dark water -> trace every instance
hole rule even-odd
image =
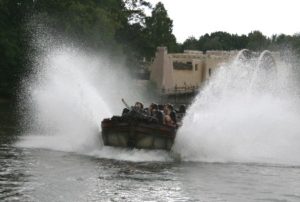
[[[83,155],[67,152],[62,152],[50,150],[17,147],[15,143],[18,142],[18,132],[16,128],[17,123],[13,110],[13,106],[6,104],[1,104],[0,135],[0,201],[300,201],[300,167],[287,165],[231,163],[178,162],[174,161],[152,162],[144,162],[143,159],[137,162],[107,159],[89,155]]]

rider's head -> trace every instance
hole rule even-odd
[[[143,104],[140,102],[136,102],[135,105],[136,108],[139,109],[143,109]]]
[[[150,106],[150,110],[153,111],[159,110],[158,109],[158,105],[154,103],[153,102]]]

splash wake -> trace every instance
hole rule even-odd
[[[141,100],[142,92],[134,84],[122,65],[111,62],[107,57],[96,54],[86,53],[73,47],[62,46],[51,47],[43,51],[35,65],[35,73],[28,78],[24,84],[23,91],[23,95],[20,101],[22,108],[27,110],[24,114],[23,127],[24,134],[21,139],[17,144],[17,146],[29,148],[39,148],[59,151],[72,152],[104,158],[112,158],[121,160],[140,161],[164,161],[169,159],[168,154],[164,152],[127,150],[115,149],[104,147],[100,135],[100,123],[103,118],[110,117],[114,114],[120,114],[122,109],[121,98],[127,98],[128,102],[132,103],[137,100]]]
[[[269,163],[300,164],[300,159],[299,155],[300,149],[300,110],[298,88],[293,77],[294,73],[288,64],[278,64],[277,71],[277,76],[272,78],[267,78],[255,73],[256,66],[252,64],[238,62],[236,61],[229,65],[220,67],[211,80],[196,98],[190,108],[177,135],[176,142],[174,150],[182,156],[183,160],[192,161],[221,162],[248,162]]]

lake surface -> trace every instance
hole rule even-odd
[[[109,149],[102,155],[58,151],[47,149],[20,146],[19,142],[23,140],[22,133],[18,132],[15,116],[11,107],[7,104],[1,104],[0,135],[0,201],[277,201],[300,201],[300,166],[286,165],[246,163],[214,163],[174,161],[170,154],[155,153],[150,154],[153,158],[148,160],[141,157],[130,160],[131,151]],[[160,158],[165,160],[157,160],[154,155],[169,155],[169,158]],[[146,153],[138,150],[134,153]],[[127,151],[127,158],[122,157]],[[115,155],[109,155],[110,150]]]

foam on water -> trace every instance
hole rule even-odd
[[[225,162],[250,162],[269,163],[300,164],[300,156],[298,155],[300,151],[300,110],[298,89],[291,66],[286,64],[278,64],[276,76],[268,77],[258,71],[255,64],[247,64],[236,61],[228,66],[223,65],[213,76],[210,81],[196,98],[189,109],[177,136],[174,150],[181,155],[183,160],[192,161]]]

